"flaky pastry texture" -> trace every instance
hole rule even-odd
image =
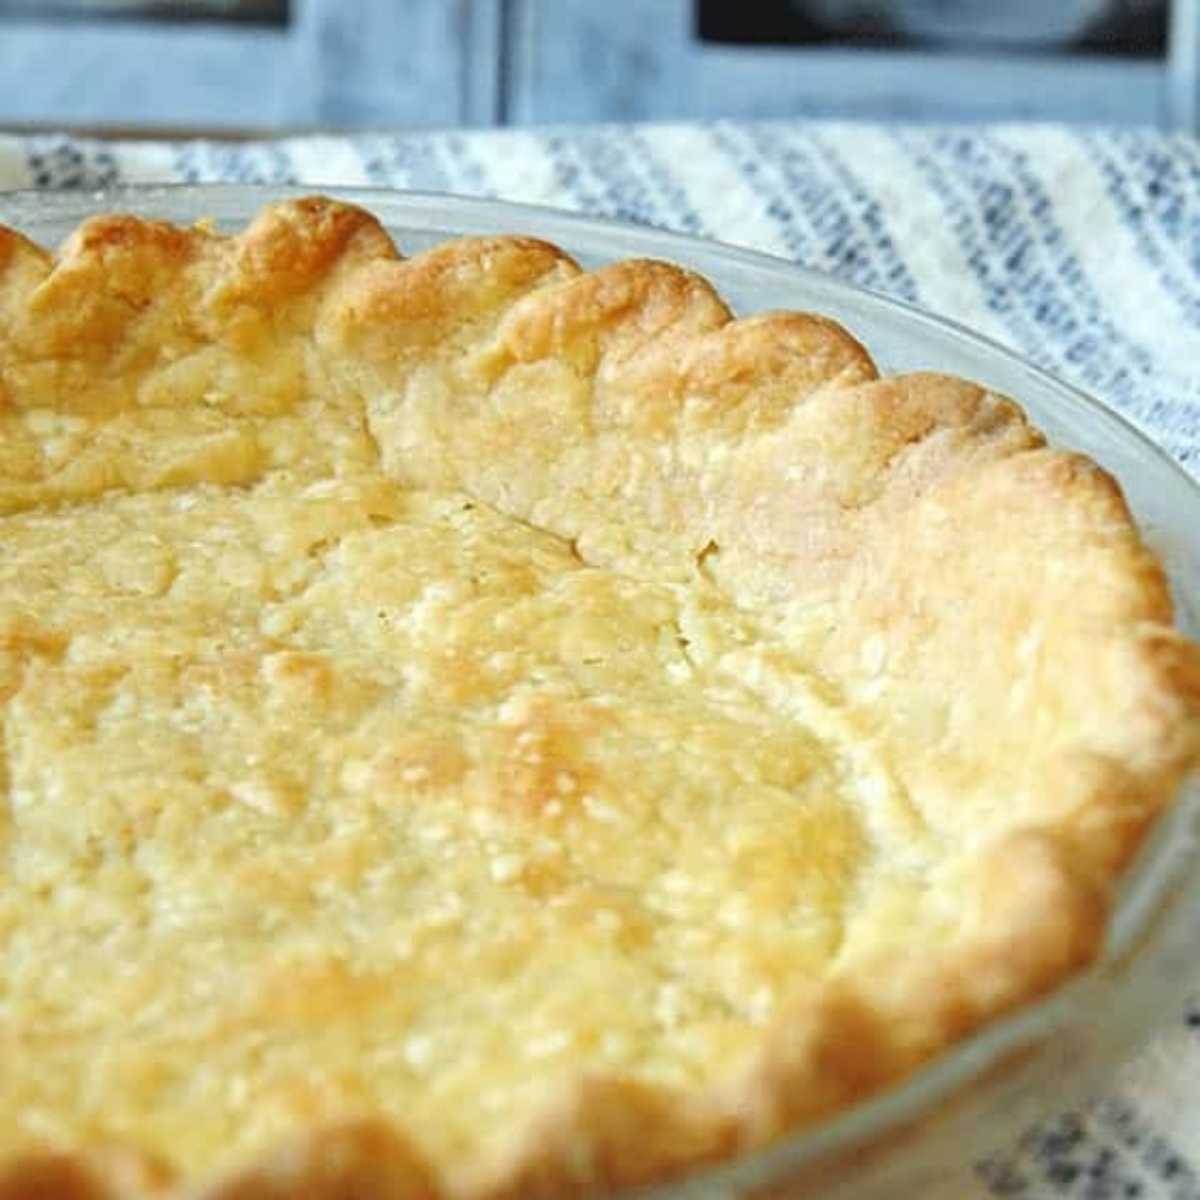
[[[524,237],[462,238],[405,260],[366,211],[316,197],[274,205],[237,237],[113,214],[85,222],[56,257],[0,228],[0,1200],[292,1200],[544,1197],[587,1194],[664,1179],[758,1147],[892,1085],[986,1021],[1053,988],[1096,956],[1118,878],[1197,753],[1198,651],[1174,629],[1166,582],[1109,475],[1083,456],[1048,447],[1012,401],[942,374],[882,377],[854,337],[821,316],[774,312],[736,320],[706,281],[667,263],[629,260],[586,273],[556,247]]]

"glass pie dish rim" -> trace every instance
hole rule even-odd
[[[376,213],[405,250],[405,233],[440,240],[458,233],[511,232],[543,237],[576,254],[582,244],[605,247],[595,258],[648,257],[668,259],[696,269],[724,292],[721,270],[793,279],[798,298],[836,299],[864,306],[957,343],[1053,395],[1071,421],[1098,420],[1182,494],[1200,517],[1200,483],[1130,419],[1100,399],[1056,377],[1013,350],[954,321],[912,304],[767,254],[690,235],[540,206],[449,194],[332,185],[146,183],[66,192],[18,191],[0,193],[0,221],[39,240],[38,225],[68,229],[89,214],[125,209],[180,222],[210,216],[243,222],[270,201],[317,192],[346,199]],[[765,1186],[796,1171],[887,1138],[892,1131],[938,1108],[1025,1047],[1038,1046],[1074,1024],[1094,1018],[1107,995],[1137,990],[1137,968],[1147,955],[1167,953],[1187,934],[1188,913],[1200,909],[1200,780],[1186,782],[1172,810],[1160,820],[1121,885],[1102,954],[1092,967],[1047,995],[1000,1016],[958,1042],[906,1080],[843,1111],[823,1123],[799,1130],[774,1144],[645,1192],[652,1196],[735,1195],[743,1188]],[[1125,1048],[1150,1025],[1145,1014],[1166,1000],[1147,995],[1131,1007],[1142,1014],[1140,1030],[1124,1029],[1115,1037]],[[1177,621],[1194,637],[1200,635],[1200,622],[1188,596],[1176,589]],[[1192,534],[1193,552],[1200,564],[1200,536]],[[1193,915],[1193,932],[1200,932],[1200,921]]]

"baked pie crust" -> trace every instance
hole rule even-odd
[[[1173,629],[1167,585],[1111,478],[1085,457],[1049,448],[1012,401],[932,373],[880,378],[865,349],[832,321],[777,312],[735,321],[706,281],[664,262],[621,262],[586,274],[556,247],[521,237],[462,238],[405,261],[367,212],[313,197],[270,207],[237,238],[118,215],[89,219],[56,257],[0,227],[0,787],[0,1198],[555,1197],[663,1178],[753,1148],[891,1084],[990,1018],[1055,986],[1096,954],[1115,882],[1196,753],[1198,652]]]

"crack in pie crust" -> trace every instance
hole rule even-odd
[[[237,238],[116,215],[86,221],[56,258],[0,227],[0,1198],[548,1197],[657,1179],[750,1149],[894,1082],[986,1020],[1056,985],[1096,953],[1115,881],[1197,751],[1198,652],[1173,629],[1166,583],[1109,476],[1084,457],[1048,448],[1013,402],[938,374],[880,378],[865,349],[825,318],[779,312],[735,321],[705,281],[662,262],[621,262],[587,274],[555,247],[525,238],[460,239],[405,261],[367,212],[316,197],[272,206]]]

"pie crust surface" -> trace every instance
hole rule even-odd
[[[986,1020],[1053,987],[1095,955],[1118,877],[1197,751],[1198,652],[1173,629],[1167,585],[1111,478],[1086,458],[1048,447],[1012,402],[945,375],[879,376],[865,349],[825,318],[781,312],[735,320],[705,281],[662,262],[623,262],[586,274],[554,246],[525,238],[463,239],[403,260],[374,218],[317,197],[273,206],[236,238],[116,215],[87,221],[56,257],[0,229],[0,1197],[550,1197],[655,1180],[743,1152],[892,1084]]]

